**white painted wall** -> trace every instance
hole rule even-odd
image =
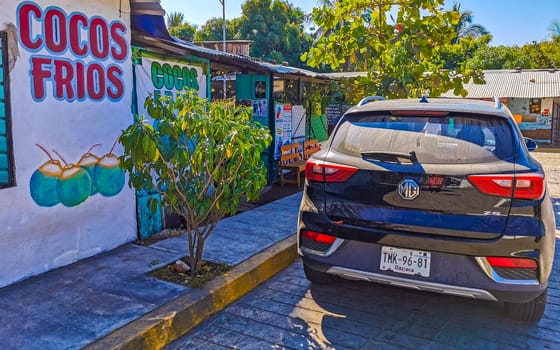
[[[31,195],[31,191],[43,190],[48,187],[32,185],[31,178],[38,168],[50,158],[34,144],[40,144],[56,158],[51,150],[56,149],[68,163],[76,163],[93,144],[102,144],[91,152],[100,157],[108,153],[121,131],[131,123],[132,65],[130,51],[130,35],[129,2],[116,0],[77,1],[71,0],[37,0],[30,2],[3,0],[0,15],[0,30],[6,30],[12,24],[16,26],[17,48],[11,43],[12,53],[16,52],[16,63],[10,73],[11,114],[16,186],[0,190],[0,287],[50,270],[116,247],[136,239],[135,195],[125,180],[122,190],[115,179],[107,180],[114,188],[110,196],[92,194],[78,204],[65,201],[69,206],[59,203],[52,206],[39,205]],[[108,26],[115,25],[113,34],[107,42],[114,49],[113,54],[99,60],[90,51],[82,55],[77,54],[68,46],[60,53],[47,50],[44,45],[38,48],[26,47],[26,41],[22,39],[22,27],[31,22],[32,32],[27,41],[34,43],[41,41],[45,44],[47,39],[41,27],[48,9],[54,9],[54,25],[61,21],[56,17],[63,11],[70,23],[70,14],[78,13],[80,32],[79,49],[91,44],[87,29],[93,17],[103,32],[103,21]],[[98,101],[88,96],[55,98],[56,90],[52,79],[44,79],[45,94],[41,97],[32,87],[38,80],[33,78],[32,62],[42,58],[49,62],[39,66],[44,74],[55,74],[54,59],[66,66],[86,65],[97,62],[105,75],[110,69],[112,77]],[[39,14],[18,17],[24,4],[40,9]],[[125,58],[120,58],[123,39],[126,45]],[[78,79],[72,80],[72,89],[80,89]],[[100,181],[92,172],[90,183],[94,184]],[[117,156],[123,153],[118,144],[114,151]],[[60,74],[69,75],[61,67]],[[124,32],[117,29],[124,24]]]

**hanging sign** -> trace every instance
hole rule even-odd
[[[176,97],[176,95],[189,89],[193,89],[197,90],[199,96],[205,98],[207,89],[206,90],[207,83],[206,78],[201,67],[178,62],[168,62],[149,57],[142,57],[142,61],[141,65],[136,66],[137,87],[138,103],[141,108],[145,100],[150,93],[156,96],[165,96]]]

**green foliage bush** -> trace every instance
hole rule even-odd
[[[154,120],[153,124],[140,119],[123,131],[120,140],[125,150],[120,159],[121,164],[129,176],[129,184],[138,190],[155,191],[161,193],[163,205],[172,209],[184,219],[189,241],[189,257],[191,269],[198,271],[201,266],[204,243],[220,219],[236,212],[242,199],[253,200],[258,198],[261,190],[266,184],[266,169],[260,155],[272,141],[268,129],[252,121],[250,109],[235,106],[231,101],[209,101],[198,96],[196,91],[192,90],[178,96],[175,100],[165,97],[157,99],[152,96],[146,99],[145,108]]]

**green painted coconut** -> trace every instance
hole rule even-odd
[[[38,169],[34,172],[30,179],[30,194],[34,202],[38,205],[44,207],[51,207],[61,202],[60,201],[57,191],[57,186],[59,179],[59,177],[62,173],[62,167],[59,161],[55,160],[50,160],[46,162]]]
[[[65,167],[60,177],[57,186],[57,192],[61,203],[68,207],[73,207],[85,201],[90,195],[93,182],[87,171],[80,166],[72,164],[66,167]]]
[[[114,196],[121,192],[122,188],[124,187],[125,177],[125,173],[120,167],[118,158],[114,153],[110,153],[100,158],[94,169],[94,178],[97,191],[102,195],[106,197]]]

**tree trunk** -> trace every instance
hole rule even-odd
[[[188,235],[189,253],[189,264],[191,268],[191,273],[195,273],[199,272],[202,266],[204,245],[205,241],[201,234],[198,230],[194,229],[189,231]]]
[[[203,256],[204,246],[205,240],[200,237],[198,237],[196,246],[195,259],[195,267],[194,272],[198,272],[202,268]]]

